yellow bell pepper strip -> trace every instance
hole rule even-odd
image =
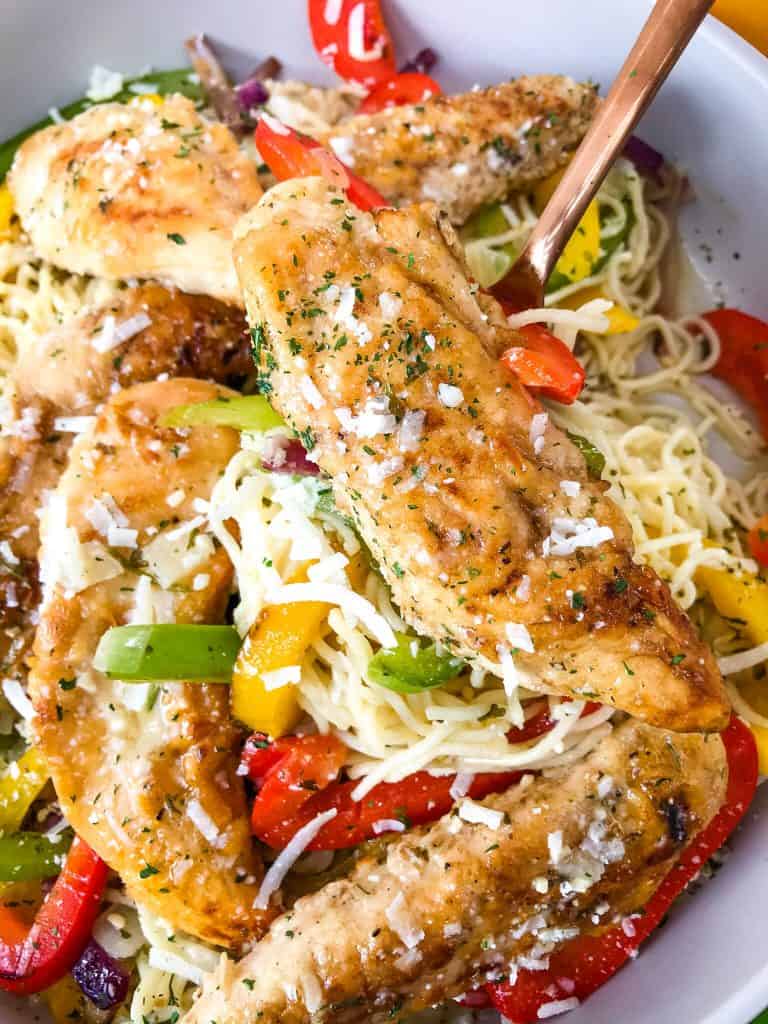
[[[14,212],[14,202],[13,197],[7,185],[4,184],[0,186],[0,241],[6,240],[11,234],[11,224]]]
[[[754,737],[758,753],[758,757],[759,771],[761,775],[768,775],[768,728],[763,727],[758,725],[750,724],[750,728]]]
[[[308,647],[315,638],[328,614],[329,606],[321,601],[269,606],[262,617],[250,630],[241,648],[233,674],[231,697],[234,716],[255,731],[262,732],[274,738],[289,732],[299,721],[301,713],[295,686],[290,683],[269,691],[262,678],[264,674],[301,663]],[[290,582],[302,581],[298,577]]]
[[[31,747],[0,778],[0,830],[5,835],[17,832],[28,812],[30,807],[45,785],[50,776],[43,756],[36,748]]]
[[[605,315],[609,322],[609,326],[605,334],[612,335],[627,333],[635,329],[641,322],[625,307],[615,302]],[[584,288],[558,301],[558,306],[574,310],[595,299],[606,299],[611,302],[598,285]]]
[[[231,694],[233,715],[255,731],[276,738],[286,734],[299,722],[302,713],[295,684],[287,684],[269,691],[262,680],[262,674],[301,664],[308,649],[319,633],[332,606],[322,602],[302,602],[270,606],[251,628],[240,650],[233,673]],[[365,561],[363,556],[358,556],[346,567],[353,587],[360,584],[364,576]],[[308,565],[297,572],[289,582],[306,582]]]
[[[67,975],[43,993],[43,998],[55,1024],[72,1024],[77,1021],[86,1020],[86,1006],[84,997],[79,987],[71,976]]]
[[[558,261],[548,286],[548,290],[582,280],[590,275],[600,256],[600,227],[599,204],[594,199],[589,205],[571,237],[567,243]],[[554,192],[563,174],[562,169],[539,182],[535,187],[533,193],[534,206],[537,213],[541,213]]]
[[[708,593],[717,610],[724,618],[737,621],[743,631],[755,645],[768,642],[768,582],[753,574],[731,572],[703,565],[697,570],[696,580]]]
[[[730,572],[706,566],[698,568],[695,579],[708,593],[718,612],[726,619],[735,620],[739,627],[755,645],[768,642],[768,582],[753,574]],[[768,688],[764,680],[752,678],[740,682],[738,688],[744,700],[760,714],[768,717]],[[749,723],[757,745],[760,774],[768,774],[768,728]]]
[[[134,106],[141,106],[142,103],[149,102],[155,106],[159,106],[164,103],[164,99],[159,93],[142,93],[137,95],[131,100],[129,105]]]

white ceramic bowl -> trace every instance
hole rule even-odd
[[[281,58],[288,74],[315,82],[331,81],[311,49],[303,0],[217,0],[19,0],[0,0],[0,138],[10,135],[54,106],[81,95],[93,63],[126,71],[183,64],[182,39],[204,29],[213,36],[236,71],[245,73],[255,61],[273,53]],[[768,315],[768,291],[764,257],[768,238],[768,133],[764,129],[768,102],[768,61],[711,18],[680,62],[642,126],[641,135],[688,169],[699,198],[684,213],[682,228],[691,259],[716,298],[722,297],[757,315]],[[645,946],[640,958],[567,1019],[569,1024],[743,1024],[768,1004],[768,791],[766,787],[733,844],[733,853],[717,877],[675,913],[671,922]],[[523,72],[563,72],[609,84],[650,6],[646,0],[543,0],[524,4],[519,0],[385,0],[400,54],[409,55],[428,44],[440,53],[439,78],[447,91],[496,81]],[[0,1002],[0,1021],[40,1019],[29,1005]]]

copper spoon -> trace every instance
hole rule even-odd
[[[519,309],[543,307],[545,286],[564,247],[636,125],[713,4],[714,0],[658,0],[603,103],[599,107],[590,127],[539,219],[514,265],[492,290],[497,297],[507,299]]]

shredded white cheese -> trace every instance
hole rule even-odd
[[[326,403],[325,399],[311,378],[307,375],[303,375],[299,380],[299,388],[304,398],[311,407],[316,410],[323,408]]]
[[[718,659],[718,667],[723,675],[731,675],[753,667],[768,659],[768,641],[749,649],[727,656]]]
[[[266,909],[272,896],[280,887],[284,879],[296,861],[303,853],[325,824],[332,820],[337,814],[337,810],[333,808],[318,815],[297,831],[285,848],[279,854],[268,870],[264,877],[254,904],[255,909]]]
[[[84,416],[60,416],[54,418],[54,430],[64,433],[80,434],[92,427],[96,420],[95,416],[82,415]]]
[[[579,1006],[580,1002],[578,998],[574,997],[570,997],[562,1000],[557,1000],[543,1004],[538,1009],[537,1015],[539,1019],[547,1019],[567,1012]]]
[[[477,824],[481,824],[492,830],[497,830],[502,824],[504,820],[504,816],[503,812],[487,807],[466,797],[459,806],[458,814],[460,818],[469,823]]]
[[[505,626],[506,635],[512,647],[527,653],[534,653],[534,648],[533,641],[527,628],[524,624],[516,623],[507,623]]]
[[[398,446],[401,452],[414,451],[418,446],[422,437],[426,416],[426,412],[422,410],[407,410],[403,416],[398,433]]]
[[[113,349],[124,342],[130,339],[151,325],[152,321],[146,313],[141,312],[117,324],[114,316],[110,314],[104,318],[100,331],[93,336],[91,344],[96,351],[103,354]]]
[[[195,798],[188,801],[186,809],[187,815],[206,840],[215,848],[222,848],[226,843],[226,838],[218,828],[213,820],[203,807],[199,800]]]
[[[279,689],[287,685],[296,684],[300,682],[301,676],[301,665],[291,665],[262,673],[260,677],[264,685],[264,688],[269,692]]]
[[[7,678],[2,681],[2,688],[4,696],[8,702],[21,717],[27,721],[32,720],[35,716],[35,711],[33,706],[23,689],[19,681],[15,679]]]
[[[95,102],[102,102],[110,99],[123,89],[124,79],[122,74],[99,65],[95,65],[92,69],[90,74],[89,87],[86,93],[87,98]]]

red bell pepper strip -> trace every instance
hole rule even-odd
[[[485,986],[495,1008],[509,1021],[521,1024],[537,1021],[538,1008],[551,1001],[573,997],[583,1000],[603,984],[634,955],[640,945],[662,921],[673,902],[699,872],[708,859],[719,849],[743,817],[753,797],[757,783],[758,761],[754,739],[748,727],[734,716],[722,736],[728,760],[729,776],[725,803],[713,820],[689,845],[644,908],[642,915],[632,919],[629,928],[616,927],[594,936],[581,936],[569,942],[550,956],[548,969],[541,971],[520,970],[514,984],[504,983]]]
[[[768,515],[763,515],[748,532],[748,542],[751,554],[756,561],[763,567],[768,567]]]
[[[90,939],[93,924],[98,912],[108,873],[107,865],[82,839],[75,838],[61,872],[29,928],[7,907],[0,907],[0,989],[20,995],[34,994],[48,988],[70,971]]]
[[[530,390],[564,404],[572,404],[582,391],[586,375],[583,368],[566,344],[539,324],[531,324],[520,328],[521,345],[509,348],[501,357],[502,363],[515,374],[522,384]]]
[[[753,406],[758,414],[764,436],[768,439],[768,323],[735,309],[723,308],[706,313],[703,318],[715,329],[720,339],[721,349],[718,361],[711,372],[726,382],[744,399]]]
[[[275,849],[283,849],[296,832],[320,813],[332,809],[337,811],[336,817],[324,826],[309,846],[311,850],[341,849],[357,845],[375,836],[374,823],[386,820],[398,820],[407,825],[417,825],[438,819],[449,811],[455,801],[449,792],[456,776],[435,777],[426,772],[418,772],[397,783],[381,783],[360,801],[352,800],[352,793],[359,783],[355,781],[335,781],[346,758],[346,749],[337,739],[326,736],[284,737],[265,747],[265,737],[258,735],[247,743],[243,755],[243,764],[249,776],[259,789],[252,810],[252,830],[259,839]],[[468,795],[476,799],[504,790],[521,778],[520,772],[478,774],[474,777]]]
[[[323,176],[345,190],[350,202],[365,211],[387,206],[387,201],[369,184],[354,174],[333,154],[326,150],[312,138],[297,133],[272,117],[261,115],[255,131],[255,142],[261,156],[277,179],[283,181],[298,177]]]
[[[441,94],[442,90],[437,82],[428,75],[418,72],[401,72],[395,76],[374,86],[357,111],[362,114],[372,114],[395,106],[417,104],[422,102],[432,96]]]
[[[392,78],[397,73],[393,43],[382,14],[379,0],[308,0],[308,12],[313,43],[321,59],[343,79],[357,82],[369,88],[379,82]]]

